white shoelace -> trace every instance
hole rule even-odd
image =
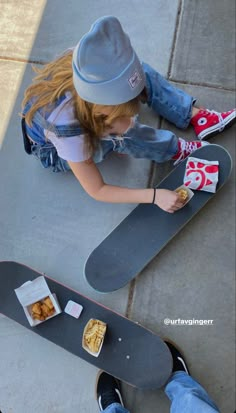
[[[197,142],[193,141],[189,142],[181,138],[179,138],[180,144],[180,152],[179,156],[175,161],[173,165],[175,166],[176,165],[190,155],[191,153],[200,148],[196,145],[200,142],[196,141]],[[204,141],[202,142],[200,147],[205,146],[211,144],[208,142]]]
[[[224,118],[223,120],[221,113],[217,112],[213,110],[208,110],[209,113],[213,114],[218,116],[220,126],[219,128],[219,132],[222,132],[223,131],[225,126],[224,122]]]
[[[186,158],[186,153],[184,152],[188,152],[189,154],[195,150],[198,149],[197,144],[196,142],[190,142],[183,140],[185,139],[179,138],[181,151],[179,156],[175,161],[173,165],[175,166],[176,165],[182,160]]]

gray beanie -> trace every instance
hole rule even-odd
[[[113,16],[105,16],[95,21],[88,33],[84,35],[74,50],[73,55],[73,81],[76,91],[83,100],[93,103],[105,105],[117,105],[128,101],[138,96],[145,86],[145,76],[140,62],[136,54],[131,45],[128,35],[124,32],[118,19]]]

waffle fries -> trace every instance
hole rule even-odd
[[[106,324],[103,322],[99,320],[95,319],[90,319],[86,326],[85,327],[83,335],[83,341],[82,345],[84,349],[94,356],[98,356],[100,352],[103,342],[106,330]]]

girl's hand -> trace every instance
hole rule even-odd
[[[155,204],[165,211],[170,213],[174,213],[176,211],[184,205],[185,201],[181,201],[178,194],[174,191],[172,191],[164,189],[157,189],[156,192]]]

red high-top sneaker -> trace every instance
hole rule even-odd
[[[200,148],[206,145],[209,145],[209,142],[193,141],[188,142],[181,138],[179,138],[178,141],[178,152],[172,158],[174,161],[175,159],[174,165],[176,165],[182,161],[195,151],[195,150]]]
[[[224,112],[220,113],[215,111],[202,108],[196,115],[192,118],[190,123],[193,125],[195,132],[197,136],[200,140],[207,139],[221,132],[226,128],[230,127],[236,120],[236,109],[230,110],[232,111]]]

